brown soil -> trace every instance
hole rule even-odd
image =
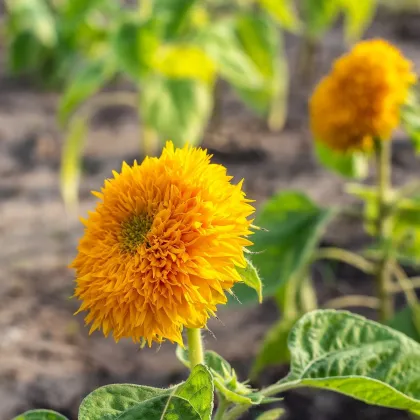
[[[63,136],[55,121],[57,95],[37,91],[3,75],[0,79],[0,232],[2,241],[0,259],[0,419],[8,420],[18,413],[31,408],[53,408],[72,418],[77,419],[77,408],[82,398],[97,386],[117,382],[130,382],[155,386],[166,386],[185,377],[186,371],[175,358],[173,346],[164,344],[160,349],[140,350],[128,340],[117,344],[97,333],[89,337],[81,316],[72,317],[78,303],[72,299],[73,275],[66,267],[73,257],[82,228],[76,217],[66,214],[59,195],[59,160]],[[286,188],[303,190],[324,206],[352,201],[343,193],[343,181],[319,167],[313,157],[306,128],[306,101],[308,92],[294,76],[292,82],[289,116],[286,129],[280,133],[270,133],[263,123],[242,106],[225,86],[220,124],[211,124],[205,135],[205,145],[214,151],[216,161],[225,164],[236,179],[246,178],[245,190],[260,204],[275,191]],[[95,201],[88,191],[99,188],[112,169],[120,167],[122,160],[131,161],[139,155],[139,130],[135,115],[124,109],[111,109],[96,118],[89,134],[84,164],[80,211],[83,216]],[[220,309],[219,320],[212,320],[209,325],[216,338],[206,334],[206,345],[219,352],[233,364],[244,379],[264,333],[277,316],[275,306],[269,301],[256,308]],[[407,419],[406,415],[365,405],[331,393],[306,391],[287,394],[284,404],[288,410],[286,420]],[[392,18],[382,15],[368,32],[367,37],[381,36],[394,40],[420,69],[420,17]],[[402,135],[394,145],[394,182],[401,183],[419,175],[420,169],[407,140]],[[320,298],[339,293],[370,292],[370,285],[356,273],[345,268],[343,280],[332,290],[320,289]],[[352,225],[343,222],[329,230],[326,241],[340,245],[355,246],[364,242],[363,233]],[[318,57],[320,75],[324,72],[333,58],[343,49],[338,29],[326,38]],[[296,73],[295,66],[298,42],[291,36],[287,41],[292,76]],[[284,367],[267,371],[261,378],[261,385],[278,379],[287,372]]]

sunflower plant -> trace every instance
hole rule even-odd
[[[282,400],[278,396],[286,391],[302,387],[319,388],[343,393],[368,403],[405,410],[420,415],[420,345],[402,333],[380,324],[345,311],[319,310],[306,314],[294,325],[289,334],[288,346],[291,356],[290,374],[268,387],[259,389],[240,379],[230,364],[220,355],[204,348],[202,338],[208,319],[216,314],[218,305],[227,304],[227,294],[234,295],[236,286],[242,283],[261,298],[261,281],[257,271],[246,255],[258,233],[266,234],[266,246],[270,253],[274,237],[253,224],[254,203],[242,191],[242,182],[234,184],[223,166],[212,163],[207,151],[187,146],[181,149],[168,142],[160,157],[148,157],[140,164],[123,164],[120,172],[114,171],[112,178],[106,180],[100,192],[92,192],[98,200],[96,207],[83,222],[85,230],[78,247],[78,254],[71,265],[76,275],[75,297],[81,302],[79,311],[86,312],[85,322],[90,325],[90,332],[101,329],[105,336],[112,335],[116,342],[122,338],[130,338],[141,347],[167,341],[177,344],[176,355],[190,372],[186,381],[166,388],[156,388],[135,384],[110,384],[94,390],[80,403],[77,420],[172,420],[235,420],[252,411],[257,419],[279,419],[283,413],[282,408],[272,406]],[[66,420],[64,416],[50,410],[31,410],[19,416],[14,420]],[[272,222],[277,213],[271,212]],[[271,408],[263,410],[268,403]]]

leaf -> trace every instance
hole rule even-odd
[[[420,330],[419,326],[420,314],[420,305],[418,304],[414,307],[406,306],[405,308],[395,314],[395,316],[386,324],[390,327],[406,335],[416,341],[420,343]]]
[[[186,79],[171,79],[160,77],[154,77],[145,82],[140,100],[140,104],[143,122],[148,127],[156,130],[162,140],[171,139],[178,148],[187,142],[192,145],[197,144],[208,121],[212,106],[212,98],[208,86],[196,80]]]
[[[298,318],[282,318],[273,325],[270,328],[266,334],[260,347],[250,374],[250,377],[254,379],[265,367],[278,364],[287,363],[290,361],[290,353],[288,347],[288,336],[297,319]]]
[[[236,30],[236,21],[233,19],[226,19],[210,26],[201,33],[196,40],[197,44],[202,47],[206,54],[213,59],[222,77],[234,85],[250,89],[261,88],[264,84],[263,78],[257,67],[249,56],[244,50],[237,37]]]
[[[88,395],[82,402],[79,409],[78,420],[113,420],[118,418],[120,420],[119,416],[136,406],[140,403],[157,397],[164,396],[168,397],[175,389],[161,389],[144,386],[125,384],[114,384],[105,386],[98,388]]]
[[[76,110],[79,105],[102,88],[115,74],[115,68],[113,60],[108,59],[96,60],[98,61],[87,62],[84,67],[77,72],[64,93],[59,105],[59,121],[63,124],[67,123],[72,113]]]
[[[317,207],[308,197],[301,193],[293,191],[282,191],[267,201],[258,215],[255,224],[260,227],[268,230],[268,232],[264,230],[257,231],[252,238],[254,246],[250,249],[256,253],[251,256],[252,263],[259,269],[259,274],[263,282],[264,292],[265,297],[275,294],[282,287],[305,269],[309,262],[322,234],[335,212],[335,209],[325,209]],[[256,301],[254,294],[247,288],[240,284],[236,284],[233,289],[234,293],[243,304],[248,304]],[[234,304],[235,300],[231,300],[229,304]]]
[[[193,7],[197,2],[197,0],[154,0],[153,5],[153,15],[158,16],[162,24],[163,37],[166,39],[171,40],[181,32],[186,21]]]
[[[339,5],[338,1],[326,0],[303,0],[301,3],[302,19],[304,22],[304,32],[311,38],[320,38],[333,24],[339,13]]]
[[[368,174],[368,159],[366,155],[360,152],[344,153],[332,150],[321,142],[315,140],[315,153],[320,163],[326,168],[338,174],[347,178],[362,179],[366,178]]]
[[[277,420],[282,417],[282,416],[285,412],[284,410],[280,408],[276,408],[276,409],[269,410],[258,416],[256,420]]]
[[[151,19],[146,21],[141,22],[130,20],[123,20],[118,27],[111,41],[115,55],[117,59],[117,64],[123,72],[127,73],[136,83],[141,77],[145,77],[150,71],[153,66],[153,62],[155,54],[159,46],[159,41],[156,20]]]
[[[416,153],[420,153],[420,91],[419,93],[420,88],[417,84],[411,91],[407,102],[401,109],[401,122],[402,126],[408,135],[412,143]]]
[[[377,6],[377,0],[366,0],[362,2],[359,0],[339,0],[345,15],[345,36],[348,42],[354,41],[360,38],[364,30],[368,27],[372,20]]]
[[[300,28],[300,23],[292,0],[259,0],[260,5],[264,9],[285,29],[289,30],[293,32],[297,32]]]
[[[162,395],[145,401],[126,411],[118,417],[118,420],[138,420],[142,419],[153,420],[201,420],[201,416],[197,413],[188,401],[180,397],[173,395]]]
[[[17,416],[12,420],[69,420],[64,416],[54,411],[45,409],[38,409],[36,410],[31,410]]]
[[[200,415],[200,419],[205,420],[210,420],[213,407],[213,392],[214,394],[213,379],[211,373],[203,364],[195,366],[186,382],[177,388],[175,395],[183,398],[188,401],[195,410]]]
[[[246,268],[236,267],[236,270],[241,277],[245,285],[253,289],[257,292],[258,300],[259,303],[262,303],[263,296],[262,293],[262,283],[257,270],[251,262],[251,261],[247,260],[247,264]]]
[[[60,180],[60,184],[61,194],[65,204],[68,209],[74,207],[78,202],[78,193],[81,169],[82,152],[87,130],[86,121],[84,117],[75,117],[69,126],[67,136],[64,143],[62,153]]]
[[[292,357],[290,373],[282,382],[284,389],[301,386],[325,389],[341,393],[370,404],[411,411],[416,414],[420,414],[420,345],[403,334],[390,328],[345,311],[322,310],[312,312],[301,318],[292,330],[289,337],[289,347]]]
[[[257,68],[263,78],[264,82],[261,86],[256,88],[240,85],[236,85],[235,81],[232,81],[234,88],[243,101],[255,111],[263,117],[267,118],[271,129],[279,129],[283,126],[286,116],[288,88],[288,71],[283,42],[281,35],[273,21],[268,16],[260,14],[250,13],[238,16],[237,21],[237,35],[243,49],[251,59]]]

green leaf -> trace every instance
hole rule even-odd
[[[420,305],[418,304],[413,307],[407,306],[403,309],[395,314],[395,316],[386,324],[390,327],[394,329],[403,333],[414,340],[420,343],[420,322]]]
[[[81,170],[82,151],[83,151],[84,140],[86,136],[87,128],[85,117],[75,117],[71,122],[68,128],[67,136],[63,145],[61,165],[60,182],[61,193],[66,207],[69,209],[78,204],[78,193]]]
[[[250,374],[250,378],[256,378],[259,373],[267,366],[288,363],[290,360],[290,353],[288,347],[288,336],[292,328],[296,322],[298,318],[282,318],[273,325],[270,328],[266,334],[260,347]]]
[[[68,420],[66,417],[56,412],[51,410],[42,409],[39,409],[35,410],[31,410],[19,415],[12,420]]]
[[[326,168],[338,174],[347,178],[362,179],[366,178],[368,174],[368,157],[364,154],[360,152],[355,152],[341,153],[331,149],[319,141],[315,141],[315,153],[320,163]]]
[[[154,77],[145,82],[140,100],[141,113],[144,124],[148,127],[156,130],[162,140],[173,140],[174,144],[179,147],[187,142],[192,145],[197,144],[208,121],[212,106],[212,97],[208,86],[199,81],[190,79],[170,79],[162,77]]]
[[[247,264],[246,268],[236,267],[236,270],[241,277],[245,285],[255,290],[257,294],[259,303],[262,303],[263,296],[262,293],[262,283],[257,270],[251,262],[251,261],[247,260]]]
[[[251,256],[252,263],[259,269],[259,274],[263,282],[264,292],[265,297],[273,295],[296,276],[300,278],[310,261],[313,253],[328,223],[334,214],[336,210],[319,208],[307,197],[301,193],[293,191],[284,191],[274,196],[266,202],[256,219],[254,224],[269,231],[262,230],[258,231],[251,237],[254,244],[251,250],[257,252]],[[256,301],[255,297],[250,289],[238,284],[232,289],[241,303],[252,303]],[[230,303],[235,303],[233,299]]]
[[[113,46],[114,53],[117,59],[117,64],[123,72],[127,73],[136,83],[141,77],[145,77],[150,71],[153,65],[153,58],[159,46],[159,41],[156,21],[152,19],[144,22],[131,21],[122,21],[111,41]]]
[[[259,0],[260,5],[264,9],[285,29],[295,32],[300,29],[300,23],[292,0]]]
[[[401,122],[402,126],[408,135],[412,143],[416,153],[420,153],[420,91],[419,93],[420,88],[417,84],[412,90],[410,94],[407,102],[401,109]]]
[[[126,411],[118,417],[118,420],[138,420],[142,419],[159,420],[202,420],[201,416],[197,413],[188,401],[180,397],[173,395],[162,395],[145,401]]]
[[[311,312],[303,317],[292,330],[289,337],[289,347],[292,357],[290,374],[282,382],[284,389],[301,386],[325,389],[341,393],[370,404],[411,411],[416,414],[420,414],[420,345],[403,334],[390,328],[351,313],[342,311],[325,310]]]
[[[164,39],[172,40],[181,32],[188,18],[190,12],[197,1],[198,0],[154,0],[153,5],[153,10],[152,12],[154,16],[158,16],[161,24]]]
[[[285,412],[284,410],[280,408],[275,408],[277,409],[273,409],[269,410],[258,416],[256,420],[277,420],[282,417],[282,416]]]
[[[204,364],[195,366],[186,382],[177,388],[175,395],[183,398],[188,401],[195,410],[200,415],[200,419],[205,420],[210,420],[213,407],[213,393],[214,395],[213,379],[211,373]]]
[[[301,3],[302,18],[305,27],[304,32],[311,38],[320,38],[333,25],[334,21],[338,16],[340,10],[338,1],[330,0],[303,0]]]
[[[85,66],[78,71],[66,89],[60,102],[59,109],[59,121],[63,124],[67,123],[72,113],[76,110],[79,105],[102,88],[115,74],[115,67],[112,59],[101,59],[103,60],[94,61],[86,63]]]
[[[288,71],[283,42],[281,35],[273,21],[268,16],[260,14],[251,13],[238,16],[237,21],[237,36],[243,49],[253,62],[262,76],[264,82],[260,87],[254,88],[236,84],[233,79],[231,83],[242,100],[256,112],[262,116],[267,118],[271,129],[281,129],[286,118],[288,87]]]
[[[345,17],[345,36],[349,43],[360,38],[364,30],[368,27],[372,20],[376,9],[377,0],[365,0],[361,3],[360,0],[339,0],[344,11]]]
[[[133,385],[129,384],[114,384],[98,388],[88,395],[82,402],[79,409],[78,420],[110,420],[119,419],[122,414],[135,407],[141,403],[161,396],[169,397],[169,394],[173,393],[175,389],[161,389],[144,386]]]
[[[226,19],[209,27],[201,33],[197,39],[197,43],[201,46],[207,55],[213,59],[222,77],[237,87],[241,86],[248,89],[256,89],[264,86],[264,80],[260,72],[257,67],[241,45],[237,37],[236,28],[236,19]]]

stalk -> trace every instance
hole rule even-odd
[[[192,328],[187,330],[188,345],[190,365],[191,371],[196,365],[200,364],[204,364],[204,356],[202,339],[201,334],[201,329],[197,328]]]

